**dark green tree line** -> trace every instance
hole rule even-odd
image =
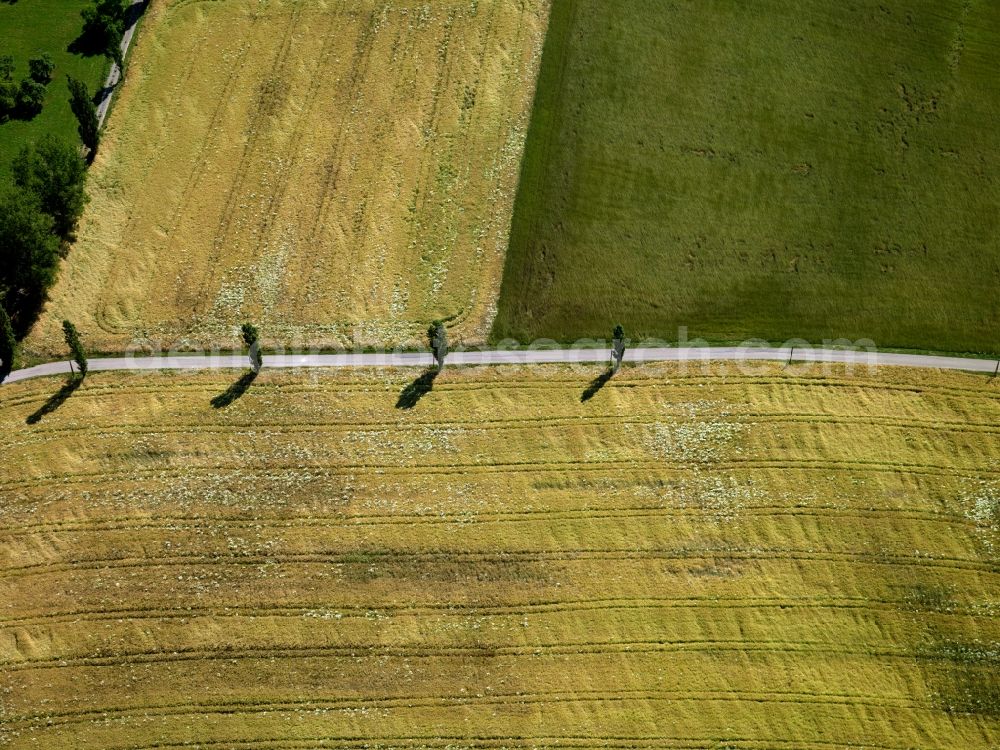
[[[73,239],[76,226],[88,199],[84,191],[86,167],[76,148],[50,134],[44,137],[36,145],[24,147],[14,161],[12,167],[14,181],[17,186],[36,198],[40,210],[52,217],[56,234],[66,241]]]
[[[60,257],[60,241],[55,233],[53,218],[39,210],[37,199],[23,190],[13,190],[0,199],[0,301],[14,320],[16,329],[23,335],[37,314],[55,277]]]

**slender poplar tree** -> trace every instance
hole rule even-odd
[[[259,337],[259,330],[252,324],[248,322],[243,324],[242,329],[242,337],[245,344],[249,351],[249,358],[251,367],[255,373],[259,373],[263,365],[263,357],[260,346]]]
[[[614,330],[613,337],[613,357],[612,372],[617,373],[621,366],[624,356],[626,348],[626,343],[624,330],[621,325],[617,325]]]
[[[436,321],[429,329],[428,334],[431,348],[434,355],[435,361],[439,370],[443,369],[448,352],[448,346],[447,331],[444,323],[440,321]]]
[[[70,321],[64,320],[62,324],[66,343],[70,350],[73,360],[76,364],[78,369],[78,377],[82,380],[86,375],[88,371],[88,361],[83,346],[76,328]]]

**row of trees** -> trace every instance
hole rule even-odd
[[[428,328],[428,338],[437,367],[425,373],[406,389],[401,396],[396,408],[412,408],[420,398],[432,389],[434,380],[443,368],[449,351],[446,327],[439,320]],[[249,321],[242,325],[241,334],[244,345],[248,349],[251,372],[244,376],[225,393],[212,401],[213,405],[222,408],[241,396],[257,376],[263,366],[263,360],[259,329]],[[63,391],[70,392],[84,380],[89,369],[88,359],[77,329],[69,320],[63,320],[64,339],[72,358],[71,369],[74,375]],[[627,346],[623,327],[619,325],[614,329],[611,367],[591,384],[581,399],[586,401],[593,397],[620,369]],[[10,366],[16,343],[10,319],[0,307],[0,383],[10,374]]]
[[[12,165],[13,187],[0,195],[0,382],[10,373],[15,356],[17,339],[25,334],[37,316],[55,279],[59,262],[66,255],[87,199],[84,189],[86,166],[77,146],[50,135],[19,152]],[[13,83],[14,63],[12,57],[0,57],[0,122],[14,113],[37,114],[44,100],[46,85],[51,81],[55,65],[50,56],[44,54],[29,61],[29,76],[18,85]],[[81,13],[84,23],[78,49],[102,52],[123,68],[122,41],[131,0],[97,0]],[[83,82],[69,77],[70,106],[77,120],[79,136],[91,160],[99,144],[99,120],[93,98]],[[72,338],[82,356],[79,338],[72,328]],[[72,340],[66,328],[67,344]]]
[[[121,49],[131,0],[95,0],[93,4],[81,11],[84,24],[81,36],[77,43],[81,49],[102,53],[115,63],[124,72],[124,57]],[[94,100],[83,81],[68,77],[71,108],[78,122],[78,132],[84,145],[88,150],[88,158],[93,159],[99,144],[99,121]]]
[[[254,373],[259,373],[263,366],[263,358],[259,330],[254,324],[247,322],[242,325],[241,334],[245,346],[248,350],[249,362]],[[436,321],[428,330],[429,343],[438,369],[443,369],[449,349],[446,328],[442,322]],[[63,326],[67,345],[81,373],[85,375],[87,371],[87,363],[83,348],[75,327],[68,321],[64,321]],[[626,348],[625,334],[622,325],[617,325],[614,331],[612,357],[612,372],[616,372],[620,369]],[[0,320],[0,333],[3,329],[3,321],[7,319],[7,326],[9,330],[9,320],[4,315]],[[5,351],[0,343],[0,355]]]
[[[50,55],[44,54],[29,60],[29,73],[19,82],[14,81],[15,64],[12,56],[0,56],[0,123],[13,119],[31,119],[41,112],[46,94],[46,87],[51,80],[55,65]]]
[[[124,71],[124,60],[121,48],[131,0],[95,0],[93,4],[82,10],[83,30],[79,41],[82,48],[102,53]],[[68,81],[71,108],[78,122],[78,132],[83,143],[89,152],[89,158],[93,159],[99,144],[99,120],[93,99],[83,82],[70,77]]]

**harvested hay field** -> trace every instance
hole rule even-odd
[[[154,1],[91,179],[92,203],[50,305],[26,347],[42,355],[61,352],[59,321],[72,317],[94,350],[117,351],[137,345],[189,348],[235,345],[238,324],[249,317],[261,323],[269,344],[334,346],[414,343],[433,319],[448,318],[455,338],[482,342],[491,326],[506,246],[519,165],[547,18],[547,0],[358,0],[235,0],[224,2]]]
[[[560,367],[445,372],[411,410],[396,408],[400,394],[417,373],[264,374],[225,410],[209,405],[238,375],[93,375],[60,407],[31,426],[24,423],[59,387],[53,380],[4,386],[0,428],[0,745],[11,748],[432,748],[602,747],[719,750],[961,749],[997,747],[1000,742],[1000,386],[981,377],[915,373],[821,375],[764,367],[752,378],[719,368],[698,375],[653,366],[625,370],[585,403],[580,397],[592,374]]]

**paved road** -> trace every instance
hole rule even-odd
[[[99,127],[103,127],[111,102],[113,91],[121,79],[121,71],[116,63],[113,63],[101,93],[101,98],[96,108],[99,122]],[[145,7],[147,0],[133,0],[127,16],[126,27],[124,32],[121,47],[123,58],[127,53],[133,37],[137,23]]]
[[[636,348],[626,352],[625,362],[671,362],[736,361],[819,362],[968,371],[995,374],[1000,368],[1000,361],[942,356],[860,352],[816,349],[761,348],[713,347],[707,348]],[[268,369],[387,367],[425,367],[434,363],[430,353],[364,353],[358,354],[285,355],[264,356],[264,366]],[[553,350],[454,352],[447,357],[447,365],[539,364],[550,363],[604,363],[610,360],[609,352],[599,349],[563,349]],[[219,355],[215,356],[187,356],[90,359],[89,366],[92,371],[246,369],[249,361],[245,355]],[[69,362],[52,362],[13,372],[5,382],[10,383],[40,377],[67,374],[71,371]]]

